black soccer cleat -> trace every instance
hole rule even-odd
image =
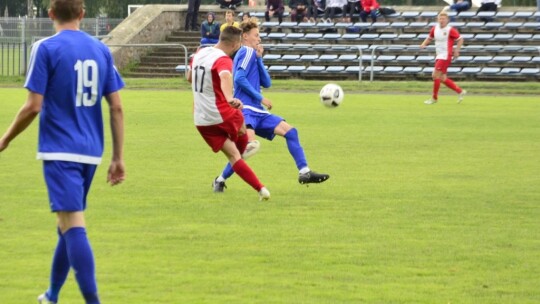
[[[299,179],[298,179],[300,184],[318,183],[322,183],[331,177],[327,174],[320,174],[313,171],[309,171],[309,172],[302,174],[299,175]]]
[[[227,188],[227,187],[224,181],[222,182],[218,182],[216,177],[212,184],[213,190],[216,193],[223,193],[225,188]]]

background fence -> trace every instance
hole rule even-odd
[[[39,39],[53,35],[55,32],[52,21],[48,18],[9,18],[0,17],[0,76],[14,76],[25,75],[26,71],[28,57],[32,43]],[[81,24],[81,29],[91,35],[99,38],[105,36],[120,23],[124,19],[98,18],[85,18]]]

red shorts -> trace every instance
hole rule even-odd
[[[447,74],[447,70],[451,63],[451,60],[447,60],[437,59],[435,63],[435,70],[441,71],[443,74]]]
[[[239,132],[244,123],[244,118],[242,113],[240,110],[236,110],[234,115],[229,118],[225,121],[221,123],[216,125],[204,126],[196,126],[199,132],[208,145],[212,148],[213,152],[216,153],[221,150],[227,138],[236,143],[238,136]]]

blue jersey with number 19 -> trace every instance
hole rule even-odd
[[[101,101],[102,97],[115,92],[123,88],[124,84],[113,63],[113,59],[107,46],[98,40],[81,31],[71,30],[63,30],[55,35],[41,40],[34,44],[31,53],[27,77],[24,87],[30,91],[44,96],[39,127],[38,159],[67,161],[90,164],[100,164],[103,152],[104,140]]]

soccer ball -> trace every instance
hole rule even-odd
[[[321,89],[320,94],[320,99],[321,103],[327,107],[334,108],[338,106],[342,103],[344,97],[344,93],[342,89],[339,85],[330,83],[331,84],[327,84]]]

